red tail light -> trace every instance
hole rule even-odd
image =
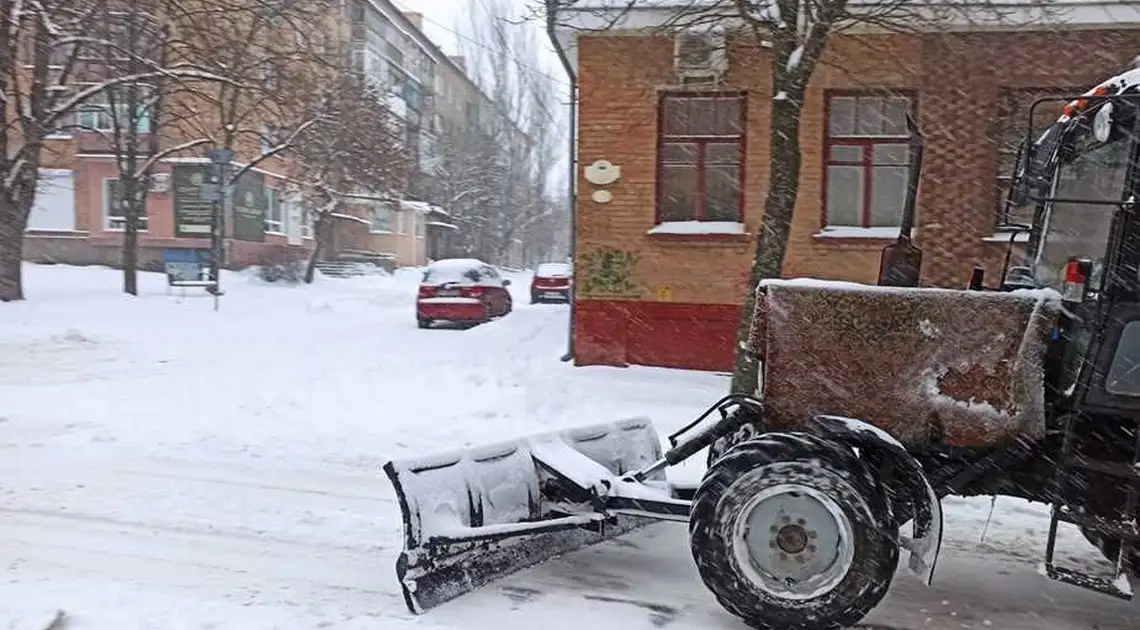
[[[1091,259],[1072,257],[1068,262],[1065,268],[1065,275],[1062,293],[1063,300],[1070,302],[1082,302],[1087,294],[1087,285],[1092,266]]]
[[[418,294],[420,298],[429,298],[434,296],[434,288],[430,286],[422,285],[419,288],[419,294]]]
[[[468,298],[478,298],[482,296],[484,292],[484,287],[460,287],[460,296]]]
[[[557,288],[569,286],[569,278],[535,278],[534,282],[535,286]]]

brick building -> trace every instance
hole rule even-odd
[[[176,90],[165,97],[166,117],[153,126],[153,100],[138,97],[131,112],[120,90],[117,100],[105,92],[72,111],[46,140],[37,184],[38,190],[24,235],[24,259],[37,262],[119,265],[125,220],[119,199],[119,160],[132,151],[142,163],[150,151],[175,147],[221,128],[219,110],[190,90]],[[298,258],[313,248],[311,223],[302,217],[299,203],[285,180],[290,165],[277,156],[264,160],[237,182],[231,209],[226,213],[226,266],[245,267],[271,257],[279,258],[282,250],[291,249]],[[210,247],[212,206],[200,193],[211,168],[202,146],[190,151],[177,151],[157,161],[150,173],[148,199],[139,221],[138,255],[141,268],[156,269],[170,249],[202,252]],[[81,48],[74,52],[65,47],[54,52],[52,72],[71,65],[66,90],[76,91],[129,72],[122,59],[97,48]],[[146,33],[158,32],[157,26],[174,23],[170,15],[109,11],[109,33],[136,32],[136,40],[120,46],[159,47],[158,39],[148,40]],[[268,148],[269,142],[245,133],[234,140],[234,167],[241,167]],[[266,109],[250,107],[244,114],[251,128],[261,127],[266,133],[273,128]],[[137,141],[115,147],[114,130],[129,124],[137,124]],[[334,41],[338,14],[329,14],[327,41]],[[25,60],[32,57],[26,46],[20,50]]]
[[[424,195],[440,150],[437,139],[443,123],[476,125],[493,113],[493,103],[466,74],[461,59],[448,58],[423,32],[420,14],[404,14],[390,0],[355,0],[329,14],[325,38],[349,47],[350,63],[386,91],[388,107],[405,127],[404,144],[414,166],[403,201],[350,203],[341,214],[356,218],[333,223],[322,255],[326,258],[384,258],[398,265],[420,265],[428,259],[453,255],[456,228],[440,201]],[[105,98],[91,101],[65,121],[46,144],[37,197],[25,234],[24,258],[34,262],[118,265],[121,259],[124,220],[121,208],[114,202],[118,170],[116,155],[105,139],[116,120]],[[315,245],[312,221],[303,215],[300,201],[286,181],[290,167],[287,154],[264,161],[243,179],[241,196],[250,200],[241,213],[227,217],[227,265],[239,268],[280,256],[282,248],[292,249],[295,255],[307,255]],[[139,232],[139,258],[142,268],[157,269],[166,250],[208,250],[211,208],[199,198],[200,174],[210,166],[202,147],[157,162]],[[205,105],[199,121],[178,111],[183,120],[177,125],[162,124],[160,148],[175,146],[214,128],[204,117],[214,110]],[[239,167],[268,148],[243,137],[234,164]],[[99,76],[98,59],[81,57],[84,66]],[[274,120],[262,120],[262,127],[264,132],[272,131]]]
[[[731,369],[735,335],[757,230],[761,228],[767,174],[768,110],[772,95],[765,46],[728,28],[713,84],[691,85],[675,63],[678,34],[659,29],[673,14],[662,8],[634,10],[604,30],[615,18],[594,7],[564,13],[556,38],[573,64],[578,84],[578,191],[576,208],[574,353],[577,364],[648,365],[715,370]],[[1125,68],[1140,51],[1140,10],[1132,3],[1106,8],[1083,2],[1062,30],[973,30],[966,26],[924,34],[849,33],[834,38],[809,87],[801,121],[802,164],[799,193],[784,271],[785,275],[875,283],[882,249],[898,235],[909,153],[906,149],[905,112],[913,113],[927,140],[915,238],[924,252],[923,285],[963,287],[974,264],[985,265],[990,285],[1000,270],[1006,246],[995,236],[1006,182],[1031,103],[1041,95],[1078,93]],[[1043,111],[1034,124],[1055,119],[1055,111]]]

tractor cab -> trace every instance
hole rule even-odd
[[[1059,443],[1045,570],[1050,577],[1122,597],[1132,596],[1120,580],[1106,581],[1053,565],[1058,522],[1074,523],[1115,564],[1118,577],[1140,570],[1140,535],[1135,524],[1140,511],[1140,219],[1135,215],[1140,179],[1140,69],[1113,78],[1065,105],[1064,115],[1037,137],[1024,141],[1007,203],[1007,217],[1013,209],[1032,207],[1034,216],[1023,266],[1010,268],[1003,281],[1003,289],[1046,288],[1060,292],[1063,309],[1044,368],[1050,424]],[[1053,99],[1039,99],[1032,110]]]
[[[1135,214],[1135,200],[1140,187],[1137,153],[1140,148],[1140,92],[1118,78],[1067,104],[1064,115],[1037,138],[1026,138],[1007,202],[1007,213],[1019,207],[1032,206],[1034,218],[1023,267],[1009,269],[1003,283],[1007,289],[1031,286],[1058,290],[1067,308],[1058,340],[1066,347],[1053,384],[1069,405],[1080,404],[1085,412],[1099,411],[1140,415],[1140,222]],[[1053,99],[1039,99],[1031,110]]]
[[[1135,187],[1136,113],[1140,95],[1123,95],[1118,97],[1082,98],[1067,106],[1065,115],[1038,138],[1027,138],[1007,203],[1007,214],[1018,206],[1034,206],[1027,261],[1029,274],[1036,286],[1052,288],[1064,294],[1066,301],[1079,302],[1099,296],[1104,290],[1135,295],[1140,282],[1136,269],[1136,255],[1121,256],[1131,240],[1128,236],[1138,228],[1132,218]],[[1111,262],[1117,274],[1105,276],[1105,268]],[[1013,274],[1016,279],[1026,276],[1023,271]],[[1043,99],[1034,104],[1034,108],[1051,99]],[[1133,272],[1121,274],[1127,266]]]

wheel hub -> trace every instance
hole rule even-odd
[[[790,554],[798,554],[804,551],[808,546],[808,534],[806,530],[798,524],[786,525],[778,530],[775,540],[778,547],[784,552]]]
[[[815,597],[836,587],[846,575],[854,560],[854,532],[849,519],[835,501],[811,487],[788,484],[768,488],[751,499],[742,512],[742,519],[738,521],[736,554],[741,566],[759,585],[773,594],[790,599],[806,599]]]

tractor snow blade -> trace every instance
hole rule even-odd
[[[576,428],[408,460],[390,461],[384,468],[396,492],[402,514],[405,547],[397,561],[396,569],[409,611],[417,615],[511,573],[562,554],[615,537],[655,521],[648,518],[602,512],[583,487],[599,473],[617,476],[645,467],[661,458],[661,441],[649,420],[639,418]]]

